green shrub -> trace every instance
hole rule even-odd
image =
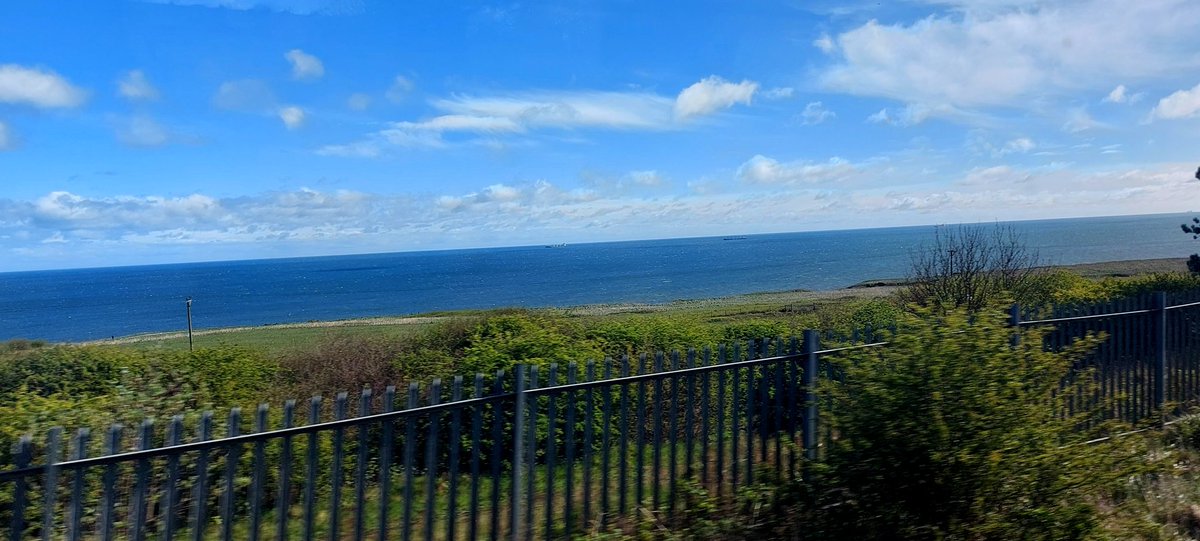
[[[862,350],[836,362],[845,381],[825,388],[835,405],[825,419],[836,436],[814,478],[811,509],[817,538],[843,539],[1088,539],[1100,523],[1090,498],[1121,476],[1117,464],[1135,456],[1128,439],[1088,446],[1073,446],[1096,432],[1078,429],[1097,416],[1100,406],[1065,415],[1065,405],[1074,396],[1091,396],[1088,384],[1060,389],[1073,364],[1096,340],[1083,340],[1062,354],[1043,351],[1039,334],[1027,330],[1016,347],[1009,346],[1013,330],[1007,326],[1003,311],[984,311],[969,317],[962,312],[935,313],[923,310],[900,320],[900,332],[887,347]]]
[[[549,365],[554,363],[565,365],[571,362],[583,363],[590,360],[603,358],[603,353],[592,340],[577,338],[583,333],[563,320],[537,315],[516,313],[491,317],[475,326],[471,333],[469,345],[464,349],[463,366],[467,373],[481,372],[487,374],[519,364]]]
[[[112,392],[122,370],[142,370],[148,363],[143,354],[135,351],[112,347],[84,346],[56,346],[20,349],[0,355],[0,404],[11,401],[13,393],[22,388],[32,393],[43,395],[59,393],[88,397],[100,396]]]
[[[1160,291],[1177,293],[1200,290],[1200,275],[1181,273],[1158,273],[1128,278],[1106,278],[1099,280],[1089,280],[1068,271],[1053,271],[1045,274],[1043,289],[1047,290],[1043,297],[1053,304],[1066,305],[1074,304],[1079,305],[1094,304],[1123,298],[1136,297]]]
[[[222,345],[217,347],[199,349],[184,354],[175,361],[174,371],[177,378],[194,382],[198,388],[202,388],[213,403],[223,408],[236,406],[253,407],[263,400],[274,387],[279,369],[278,363],[251,349],[235,346]]]
[[[471,344],[471,335],[474,330],[484,319],[476,317],[458,317],[442,321],[422,332],[402,340],[397,344],[398,350],[392,363],[402,381],[412,381],[438,377],[447,378],[457,375],[469,375],[461,364],[466,350]]]
[[[719,327],[707,324],[693,317],[645,315],[603,321],[588,330],[588,336],[594,339],[607,355],[615,358],[625,355],[636,356],[642,353],[667,352],[677,350],[681,351],[692,348],[714,347],[720,340]]]
[[[1200,275],[1185,273],[1156,273],[1128,279],[1113,280],[1113,279],[1106,280],[1111,288],[1113,297],[1132,297],[1160,291],[1171,292],[1184,292],[1200,289]]]
[[[46,342],[42,340],[37,340],[19,339],[10,339],[6,342],[0,342],[0,353],[23,351],[41,348],[47,346]]]
[[[722,342],[730,344],[737,342],[744,343],[750,340],[772,339],[782,337],[786,338],[796,334],[786,322],[774,320],[752,320],[726,324],[722,328]]]
[[[384,339],[342,334],[331,334],[310,348],[291,352],[281,357],[278,385],[274,393],[276,400],[300,399],[316,395],[329,396],[342,391],[355,393],[367,386],[378,392],[390,385],[398,385],[402,382],[393,363],[399,349],[396,343]]]
[[[1108,294],[1107,287],[1099,281],[1085,278],[1072,271],[1060,269],[1054,269],[1038,273],[1034,276],[1029,289],[1027,298],[1023,300],[1022,304],[1032,307],[1044,307],[1055,304],[1069,304],[1098,302],[1106,298]]]
[[[868,329],[877,330],[887,329],[895,325],[902,312],[896,303],[886,299],[874,299],[858,302],[853,305],[853,311],[849,316],[851,331]]]

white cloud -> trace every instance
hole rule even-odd
[[[795,89],[791,87],[775,87],[764,91],[760,94],[765,98],[770,99],[783,99],[790,98],[795,94]]]
[[[283,55],[291,65],[293,79],[300,80],[313,80],[320,79],[324,74],[324,66],[320,59],[299,49],[292,49]]]
[[[1200,83],[1188,90],[1179,90],[1161,99],[1152,111],[1152,115],[1162,119],[1177,119],[1194,117],[1200,114]]]
[[[254,9],[260,9],[297,15],[328,14],[332,15],[360,13],[363,9],[362,0],[142,0],[149,3],[168,4],[187,6],[201,6],[213,8],[224,8],[242,11]]]
[[[237,111],[262,113],[271,111],[275,106],[276,101],[273,93],[268,85],[264,81],[253,79],[228,81],[221,84],[213,98],[213,104],[218,108]]]
[[[372,102],[372,98],[368,95],[364,93],[353,93],[347,100],[347,106],[351,109],[357,111],[363,111],[369,108]]]
[[[753,96],[759,87],[758,83],[747,80],[736,83],[729,82],[720,77],[714,75],[703,79],[680,92],[676,99],[674,109],[676,117],[682,119],[711,114],[719,110],[727,108],[739,103],[749,105]]]
[[[564,190],[545,180],[539,180],[534,182],[520,185],[492,184],[479,191],[461,195],[444,195],[437,198],[434,203],[439,209],[456,213],[470,212],[485,220],[495,220],[508,221],[514,216],[551,215],[583,203],[595,202],[601,199],[597,193],[591,190]],[[492,225],[485,227],[500,228],[509,228]]]
[[[414,85],[410,80],[402,75],[395,76],[391,85],[386,92],[387,99],[393,102],[400,102],[404,100],[413,89]]]
[[[284,106],[279,109],[278,116],[283,122],[286,128],[290,130],[294,130],[300,128],[304,123],[306,119],[306,113],[302,108],[295,106]]]
[[[659,129],[668,127],[671,122],[671,100],[652,94],[644,93],[585,92],[538,92],[486,97],[459,97],[434,101],[434,106],[450,113],[467,116],[494,117],[508,118],[525,126],[562,128],[585,127],[597,127],[623,129]]]
[[[132,101],[151,101],[159,98],[159,91],[149,82],[144,73],[140,70],[131,70],[124,75],[117,83],[119,95]]]
[[[25,67],[13,64],[2,64],[0,68],[0,103],[27,105],[42,108],[70,108],[82,104],[87,94],[81,89],[73,85],[63,77],[51,71]]]
[[[444,147],[450,142],[443,136],[450,133],[495,135],[523,133],[539,129],[566,129],[587,128],[641,130],[664,130],[681,128],[684,117],[710,113],[737,103],[748,103],[757,88],[757,82],[728,83],[716,77],[711,77],[684,90],[676,100],[648,92],[554,91],[529,92],[483,96],[460,95],[431,101],[431,106],[445,113],[425,120],[392,122],[387,128],[368,134],[364,140],[347,144],[328,145],[317,150],[318,154],[330,156],[372,157],[381,156],[387,147],[430,148]],[[469,143],[497,146],[496,140],[467,139]]]
[[[786,163],[761,155],[756,155],[737,168],[736,177],[747,184],[811,184],[836,182],[844,180],[859,171],[858,167],[843,159],[835,157],[823,163],[799,161]]]
[[[97,198],[88,198],[64,191],[54,191],[32,202],[28,217],[38,226],[66,230],[149,228],[207,223],[219,219],[223,211],[221,204],[213,198],[199,194],[176,198],[168,198],[157,196],[140,197],[124,196]]]
[[[0,151],[10,150],[14,148],[16,144],[14,137],[5,123],[0,122]]]
[[[1067,132],[1072,133],[1079,133],[1085,131],[1101,128],[1106,128],[1107,125],[1094,119],[1085,109],[1077,108],[1069,111],[1067,120],[1063,124],[1062,129]]]
[[[512,119],[503,117],[490,117],[452,114],[440,116],[417,122],[393,122],[386,128],[369,135],[367,140],[349,144],[335,145],[327,145],[317,150],[318,155],[344,157],[373,158],[381,155],[385,147],[425,148],[436,148],[444,146],[443,133],[454,133],[492,134],[522,132],[524,128]]]
[[[428,131],[439,132],[456,131],[479,132],[516,132],[523,131],[523,127],[511,118],[490,116],[452,115],[443,115],[421,122],[397,122],[392,124],[394,128],[406,131]]]
[[[64,244],[69,242],[63,235],[61,232],[56,231],[50,236],[42,240],[41,243],[46,244]]]
[[[816,101],[807,104],[801,114],[801,118],[804,125],[812,125],[819,124],[837,116],[834,112],[824,108],[822,102]]]
[[[1104,98],[1103,102],[1120,103],[1124,103],[1130,98],[1126,93],[1127,91],[1125,85],[1118,85]]]
[[[909,24],[883,24],[874,20],[835,37],[839,62],[822,73],[820,81],[827,88],[857,95],[886,97],[908,103],[920,103],[967,108],[993,106],[1028,106],[1031,99],[1046,96],[1069,96],[1084,88],[1109,87],[1118,80],[1138,80],[1171,75],[1200,65],[1194,52],[1200,43],[1193,21],[1200,20],[1200,3],[1183,0],[1148,0],[1132,3],[1119,0],[1082,0],[1074,2],[1015,5],[1007,1],[985,10],[968,10],[965,14],[929,17]]]
[[[867,122],[905,127],[919,124],[931,118],[967,119],[970,115],[949,105],[929,106],[913,102],[900,109],[891,109],[885,108],[867,117]]]
[[[611,196],[639,192],[659,191],[670,186],[671,182],[665,175],[656,170],[634,170],[622,175],[616,176],[587,172],[581,175],[584,185],[597,193]]]
[[[967,134],[966,148],[975,154],[989,156],[993,158],[1000,158],[1012,154],[1026,154],[1034,150],[1038,146],[1031,138],[1025,137],[1014,138],[1002,144],[995,144],[989,138],[987,133],[981,130],[973,130]]]
[[[641,186],[652,187],[664,186],[668,182],[658,171],[652,170],[645,170],[643,171],[630,171],[629,176],[633,183]]]
[[[748,103],[759,88],[756,82],[731,83],[713,75],[687,88],[674,99],[648,92],[544,91],[481,96],[460,95],[431,101],[431,105],[445,114],[425,120],[393,122],[388,128],[367,135],[365,140],[347,144],[328,145],[317,150],[318,154],[331,156],[374,157],[381,155],[388,146],[411,147],[444,147],[447,143],[442,134],[455,133],[500,134],[522,133],[537,129],[563,129],[586,128],[654,130],[679,129],[688,118],[711,113],[738,103]],[[412,87],[407,79],[396,77],[402,94]],[[792,95],[792,89],[772,89],[776,96]],[[473,142],[495,146],[497,141],[474,140]]]
[[[117,139],[126,145],[138,147],[152,147],[161,146],[169,142],[171,138],[170,133],[151,117],[144,115],[136,115],[131,118],[120,120],[117,127]]]
[[[823,34],[813,41],[813,45],[826,54],[832,54],[836,49],[836,45],[833,39],[827,34]]]
[[[379,143],[372,141],[364,141],[349,144],[331,145],[323,146],[316,150],[316,154],[323,156],[361,158],[374,158],[379,157],[382,153],[382,149]]]
[[[1011,140],[1004,145],[1003,150],[1007,153],[1027,153],[1035,148],[1036,144],[1029,138],[1023,138],[1025,137]]]

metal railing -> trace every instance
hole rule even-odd
[[[289,401],[279,413],[261,405],[249,421],[236,409],[223,419],[200,414],[193,438],[185,437],[185,417],[173,417],[162,427],[149,419],[134,430],[137,443],[127,443],[127,428],[115,425],[104,432],[100,453],[92,457],[91,432],[81,429],[66,442],[63,430],[54,428],[43,441],[24,436],[17,445],[14,465],[0,472],[0,523],[5,539],[279,539],[523,540],[561,538],[647,520],[668,520],[680,510],[689,486],[728,496],[763,474],[786,478],[801,475],[807,461],[817,459],[821,441],[817,385],[833,357],[849,350],[887,346],[876,332],[845,340],[807,330],[802,339],[768,339],[714,349],[548,367],[530,366],[405,389],[403,408],[393,387],[376,397],[367,389],[354,399],[341,392],[329,404],[317,397],[307,402],[307,422],[297,423],[297,404]],[[1042,320],[1025,319],[1019,307],[1012,311],[1015,326],[1047,325],[1046,348],[1061,348],[1081,337],[1101,331],[1109,337],[1079,367],[1097,375],[1102,392],[1118,397],[1111,416],[1136,424],[1200,402],[1200,302],[1169,304],[1163,295],[1106,307],[1059,311]]]

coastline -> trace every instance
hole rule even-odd
[[[882,278],[867,280],[839,289],[814,291],[806,290],[768,291],[720,297],[675,300],[665,303],[605,303],[576,306],[536,308],[532,310],[551,310],[574,316],[601,316],[628,313],[652,313],[679,310],[728,307],[741,305],[810,303],[852,299],[868,299],[885,297],[894,293],[907,283],[903,278]],[[193,336],[208,336],[252,330],[355,327],[360,326],[395,326],[428,324],[473,312],[465,310],[446,313],[342,319],[338,320],[267,324],[256,326],[226,327],[193,330]],[[1163,258],[1159,259],[1125,260],[1067,265],[1051,265],[1040,268],[1072,271],[1089,279],[1119,278],[1158,273],[1186,271],[1186,258]],[[113,339],[73,342],[77,345],[115,345],[186,338],[186,330],[129,335]]]

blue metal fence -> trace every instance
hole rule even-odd
[[[697,484],[719,495],[731,494],[763,473],[790,478],[800,474],[804,461],[817,458],[822,438],[816,384],[835,356],[852,348],[887,347],[878,332],[839,338],[806,330],[803,339],[766,339],[709,350],[625,358],[578,365],[530,367],[398,390],[391,387],[377,397],[368,390],[353,398],[341,392],[328,404],[318,397],[307,402],[305,422],[297,421],[297,404],[289,401],[278,414],[261,405],[248,420],[236,409],[222,420],[204,412],[188,437],[183,416],[130,428],[115,425],[102,433],[101,452],[93,457],[90,431],[79,430],[68,439],[61,429],[52,430],[45,439],[21,438],[10,468],[0,472],[0,521],[5,539],[231,539],[524,540],[561,538],[670,516],[680,510],[680,483]],[[1200,301],[1161,295],[1098,307],[1062,309],[1038,321],[1014,307],[1013,324],[1047,326],[1046,348],[1060,348],[1089,333],[1105,332],[1109,338],[1078,367],[1096,375],[1103,398],[1113,398],[1110,417],[1140,424],[1184,411],[1200,399]]]

